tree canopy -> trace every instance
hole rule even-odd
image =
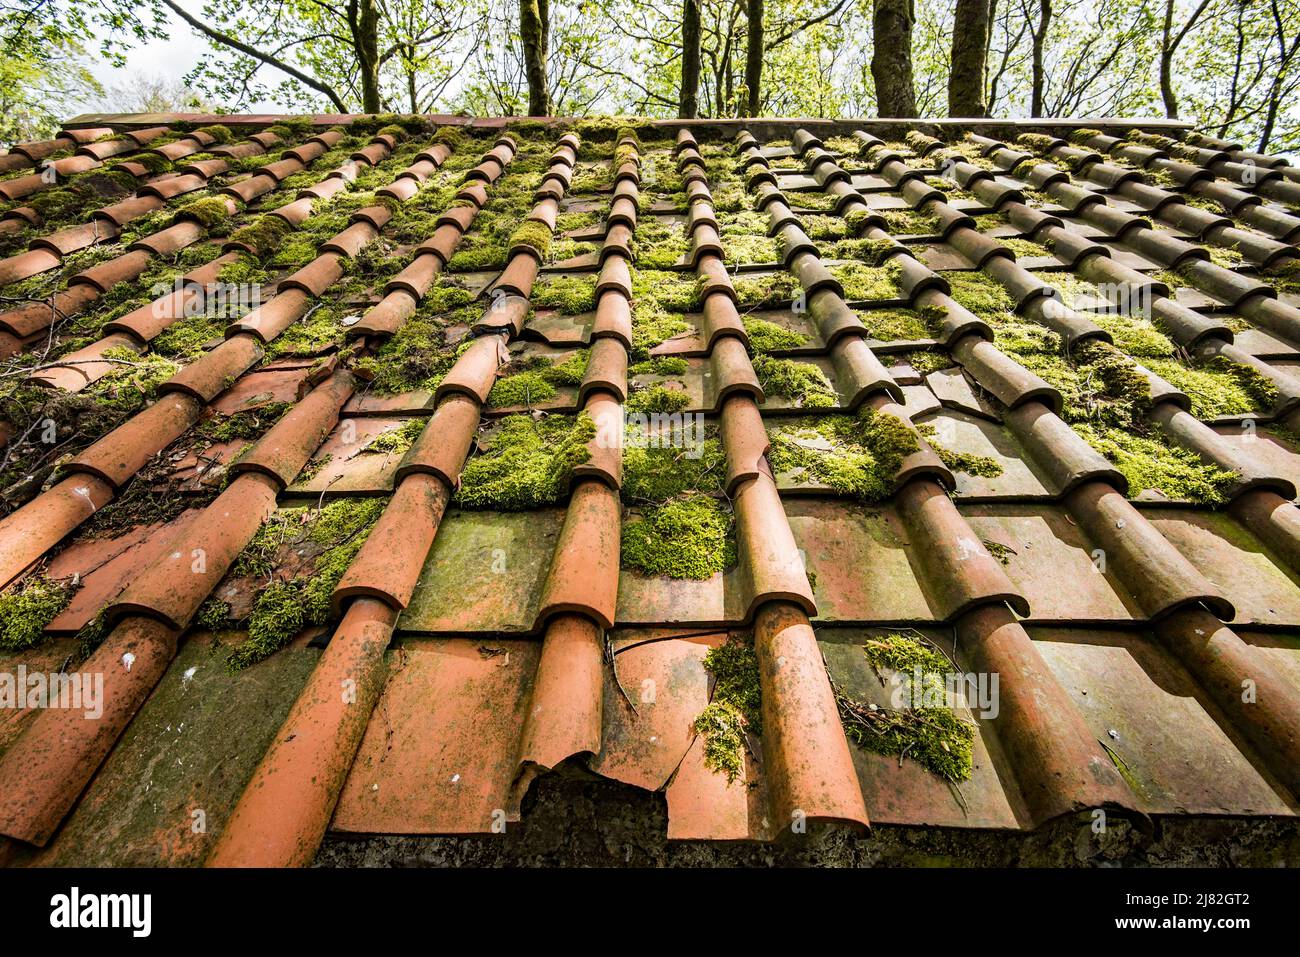
[[[206,40],[210,51],[195,63],[183,82],[206,100],[231,111],[269,103],[290,110],[504,114],[695,116],[1171,116],[1271,151],[1300,147],[1300,110],[1293,102],[1300,76],[1300,0],[262,0],[0,0],[0,72],[5,77],[2,137],[9,140],[54,122],[57,107],[97,92],[88,64],[94,55],[125,65],[139,43],[187,29]]]

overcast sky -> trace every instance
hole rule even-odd
[[[125,68],[118,69],[105,59],[101,58],[94,46],[90,44],[91,71],[106,90],[128,88],[135,82],[145,79],[161,78],[178,83],[190,71],[198,58],[209,49],[208,41],[200,36],[187,24],[170,14],[173,33],[166,40],[153,40],[143,45],[132,48],[127,54],[128,62]],[[255,101],[245,105],[241,112],[282,112],[284,108],[272,103]],[[202,0],[176,0],[180,6],[197,15],[202,11]],[[283,76],[280,72],[264,68],[258,75],[274,82]],[[80,107],[85,111],[94,111],[100,106],[96,103],[89,103]]]

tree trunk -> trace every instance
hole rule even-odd
[[[379,60],[378,39],[379,13],[374,0],[358,0],[353,28],[360,77],[363,111],[367,113],[378,113],[382,111],[379,77]]]
[[[913,117],[917,115],[912,70],[911,35],[914,18],[912,0],[874,0],[873,47],[871,70],[875,85],[879,117]]]
[[[1032,72],[1031,117],[1041,117],[1043,112],[1045,77],[1043,58],[1045,42],[1052,14],[1051,0],[1040,0],[1040,17],[1032,35]]]
[[[1159,66],[1160,89],[1166,117],[1177,120],[1178,106],[1172,83],[1172,63],[1174,52],[1172,32],[1175,0],[1166,0],[1166,7],[1163,28]]]
[[[747,0],[748,36],[747,41],[745,80],[748,98],[745,111],[746,116],[757,116],[759,111],[761,79],[763,60],[763,28],[764,6],[763,0]]]
[[[698,97],[701,68],[701,13],[700,0],[684,0],[682,16],[682,34],[683,52],[680,97],[679,102],[679,118],[688,119],[696,118],[698,111]]]
[[[986,56],[990,35],[991,0],[957,0],[955,8],[948,100],[949,117],[983,117],[987,115],[987,107],[984,100]]]
[[[547,50],[549,29],[547,0],[520,0],[520,31],[525,64],[525,72],[529,94],[528,116],[548,116],[550,112],[548,85]]]

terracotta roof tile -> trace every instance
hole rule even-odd
[[[50,451],[34,439],[40,417],[4,425],[14,469],[0,526],[0,579],[16,591],[43,577],[75,583],[44,644],[3,658],[40,667],[60,639],[98,622],[104,635],[83,667],[106,673],[107,711],[95,724],[52,710],[0,726],[0,833],[43,849],[32,861],[306,865],[327,833],[496,834],[521,818],[532,783],[566,763],[666,797],[672,839],[779,840],[813,822],[1018,830],[1098,807],[1128,814],[1294,815],[1300,733],[1293,633],[1300,625],[1299,453],[1290,440],[1300,408],[1300,301],[1283,268],[1300,257],[1295,171],[1220,140],[1101,123],[1093,134],[1043,120],[1046,139],[997,121],[932,137],[902,123],[756,122],[644,125],[583,140],[567,126],[374,132],[319,126],[251,134],[219,146],[204,132],[78,130],[1,156],[0,282],[27,296],[0,315],[0,352],[48,397],[52,422],[66,403],[122,399],[129,363],[164,366],[163,380]],[[169,849],[123,833],[89,842],[122,807],[145,814],[133,783],[167,721],[204,721],[165,689],[189,673],[216,607],[235,643],[264,628],[266,580],[299,596],[301,622],[260,665],[276,700],[249,707],[247,742],[223,755],[213,724],[194,763],[215,833]],[[974,701],[944,700],[968,734],[953,776],[871,738],[871,715],[897,714],[879,646],[897,640],[972,674],[1000,676],[997,717],[978,717]],[[720,562],[675,578],[639,564],[648,523],[694,509],[716,518]],[[140,184],[50,223],[22,199],[49,186],[31,167],[68,149],[53,169],[83,185],[108,161]],[[263,533],[300,514],[305,530],[335,505],[369,517],[352,539],[267,546]],[[728,653],[744,660],[754,710],[746,712],[719,670]],[[721,714],[744,740],[724,767],[706,721]],[[244,703],[256,676],[243,672],[194,687]],[[263,289],[220,313],[229,277],[249,274]],[[511,240],[526,219],[552,239]],[[174,826],[160,798],[147,812],[158,828]]]

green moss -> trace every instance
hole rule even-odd
[[[885,220],[885,230],[893,235],[937,235],[940,228],[939,217],[914,210],[896,209],[888,209],[879,211]]]
[[[238,670],[264,660],[285,645],[306,627],[323,624],[328,620],[330,596],[383,511],[386,503],[383,499],[354,499],[342,498],[319,509],[298,508],[280,509],[266,522],[234,563],[236,574],[274,575],[276,557],[288,550],[312,550],[318,553],[301,575],[287,579],[276,578],[260,590],[247,625],[248,637],[226,659],[232,670]]]
[[[632,275],[632,285],[634,308],[648,301],[659,311],[676,312],[689,312],[700,308],[699,288],[696,280],[677,272],[646,269],[636,269]]]
[[[667,340],[690,331],[694,327],[681,316],[665,310],[652,297],[640,297],[632,305],[632,320],[633,346],[630,357],[641,361],[649,356],[649,351]]]
[[[585,374],[590,354],[586,349],[576,350],[561,363],[555,364],[550,359],[538,356],[522,364],[518,371],[498,379],[489,394],[488,405],[497,408],[521,405],[530,405],[555,397],[557,385],[575,386],[580,384]]]
[[[257,408],[228,415],[214,414],[202,421],[196,428],[196,433],[207,442],[218,442],[250,441],[260,437],[292,407],[293,403],[287,402],[273,402]]]
[[[932,424],[921,424],[916,426],[917,431],[923,436],[945,466],[954,472],[959,472],[975,476],[988,477],[996,477],[1002,474],[1003,468],[996,459],[971,453],[952,451],[937,441],[937,429]]]
[[[665,269],[675,265],[690,251],[690,242],[682,224],[669,221],[657,216],[643,216],[638,219],[633,242],[634,261],[642,268]]]
[[[952,782],[966,781],[972,773],[973,726],[946,707],[879,708],[852,700],[836,689],[837,704],[847,737],[856,745],[871,752],[913,760],[932,773]],[[946,675],[953,670],[944,656],[932,648],[918,632],[900,633],[869,641],[863,649],[867,660],[874,668],[886,668],[897,673],[914,700],[924,695],[926,700],[944,693]]]
[[[623,481],[620,492],[626,501],[660,503],[688,492],[722,494],[726,471],[725,456],[720,441],[707,438],[694,458],[687,449],[664,446],[625,445],[623,453]]]
[[[890,239],[876,239],[854,238],[841,240],[832,247],[831,255],[837,259],[856,260],[872,267],[880,266],[899,250],[897,243]]]
[[[1004,313],[1013,310],[1016,304],[1013,298],[999,283],[979,272],[950,272],[945,274],[952,291],[952,298],[976,316],[985,317],[991,314]]]
[[[477,509],[524,510],[558,502],[566,492],[572,469],[591,457],[587,445],[596,435],[595,423],[587,413],[576,416],[552,415],[537,419],[525,414],[507,416],[501,420],[498,430],[480,444],[479,452],[467,462],[461,474],[461,486],[455,498],[461,507]]]
[[[841,217],[826,215],[808,215],[802,218],[802,225],[806,234],[813,240],[836,240],[845,238],[848,234],[848,228],[845,222]]]
[[[1277,401],[1278,394],[1271,381],[1249,367],[1235,363],[1225,357],[1217,357],[1206,363],[1190,366],[1174,358],[1144,360],[1144,365],[1178,389],[1186,393],[1192,401],[1192,412],[1199,419],[1246,415],[1269,411]]]
[[[176,220],[192,220],[198,222],[211,235],[223,235],[228,232],[232,218],[227,205],[227,200],[222,197],[208,197],[190,202],[178,209],[175,216]]]
[[[628,368],[628,375],[633,376],[648,375],[671,376],[682,376],[686,374],[689,368],[685,359],[677,356],[657,356],[634,364]]]
[[[405,421],[396,429],[386,431],[376,436],[363,448],[363,452],[391,455],[399,455],[408,451],[426,427],[428,420],[424,418],[412,418]]]
[[[836,405],[837,395],[821,369],[810,363],[787,359],[777,359],[762,354],[753,359],[753,367],[766,394],[770,396],[779,396],[793,400],[799,407],[822,408]]]
[[[771,321],[745,316],[743,322],[752,350],[757,353],[767,353],[798,348],[808,342],[808,337]]]
[[[1088,128],[1080,128],[1072,132],[1068,137],[1071,142],[1077,145],[1084,145],[1093,137],[1102,135],[1100,130]]]
[[[77,589],[69,580],[55,580],[35,573],[24,579],[0,596],[0,651],[19,651],[34,647],[43,641],[45,628],[67,606]]]
[[[733,782],[744,773],[745,734],[762,735],[761,690],[758,663],[750,635],[743,638],[732,636],[722,645],[712,649],[705,655],[704,668],[714,681],[710,703],[694,722],[693,730],[705,738],[704,755],[705,766],[714,772],[725,774],[729,782]]]
[[[1135,496],[1147,489],[1155,490],[1174,500],[1189,500],[1203,505],[1214,506],[1224,504],[1234,479],[1234,475],[1204,461],[1193,451],[1172,444],[1164,437],[1146,437],[1131,430],[1077,422],[1073,428],[1090,445],[1119,469],[1129,483],[1129,494]]]
[[[880,309],[862,310],[857,313],[872,338],[882,341],[913,341],[934,338],[938,328],[938,321],[946,315],[940,307],[924,306],[918,310],[908,309]]]
[[[1017,255],[1018,258],[1050,257],[1052,253],[1047,247],[1029,240],[1018,238],[1003,238],[999,241]]]
[[[558,276],[541,279],[533,290],[532,301],[535,308],[553,308],[565,315],[576,315],[593,310],[595,306],[595,293],[596,281],[595,277],[581,276]]]
[[[832,265],[830,271],[843,287],[845,298],[849,300],[882,300],[899,298],[901,294],[899,283],[902,268],[897,262],[889,261],[880,266],[872,266],[862,262],[849,262]]]
[[[690,395],[682,390],[669,388],[663,385],[656,385],[635,391],[629,395],[625,404],[625,410],[630,413],[641,413],[645,414],[656,413],[669,414],[683,411],[690,406]]]
[[[534,220],[524,220],[515,230],[510,239],[508,250],[512,254],[522,249],[531,250],[540,261],[545,261],[549,255],[553,232],[545,223]]]
[[[896,475],[903,459],[921,448],[916,434],[898,417],[865,408],[856,416],[830,415],[808,420],[783,423],[769,431],[769,459],[775,471],[826,485],[838,492],[868,502],[884,501],[894,491]]]
[[[651,576],[704,580],[736,563],[735,543],[731,535],[732,520],[714,497],[702,495],[678,499],[645,509],[640,516],[624,525],[621,548],[623,567]]]
[[[766,275],[744,274],[733,277],[733,286],[741,306],[756,307],[774,306],[791,301],[801,293],[801,288],[796,278],[788,272],[776,272]]]

